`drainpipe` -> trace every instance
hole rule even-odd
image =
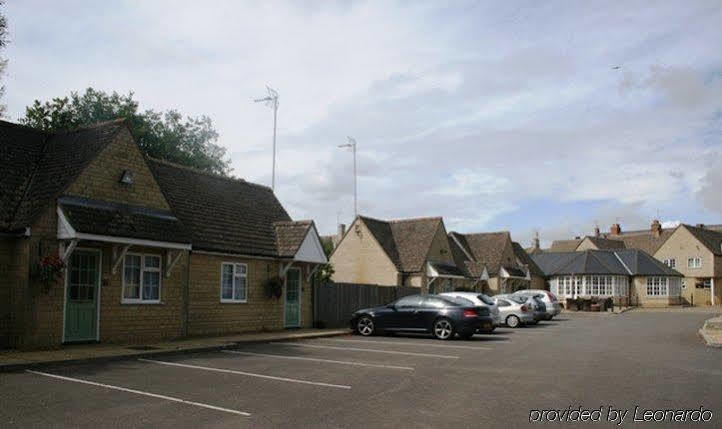
[[[715,278],[713,277],[709,280],[711,280],[711,290],[710,288],[711,296],[711,305],[714,306],[715,304]]]
[[[184,286],[183,295],[183,311],[181,332],[183,337],[187,337],[188,335],[189,306],[189,290],[191,279],[191,257],[192,253],[189,249],[188,254],[186,273],[186,281]]]

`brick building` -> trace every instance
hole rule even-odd
[[[313,222],[293,222],[269,188],[145,159],[125,122],[118,120],[60,133],[47,133],[7,122],[0,123],[0,347],[42,348],[75,342],[147,342],[199,334],[224,333],[311,325],[308,275],[325,260]],[[268,297],[266,283],[280,284],[281,298]],[[52,269],[60,260],[67,266],[64,270]]]

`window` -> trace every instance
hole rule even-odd
[[[160,303],[161,276],[161,259],[159,255],[137,254],[129,254],[124,257],[123,280],[123,303]]]
[[[455,298],[449,300],[445,299],[431,297],[424,299],[422,306],[425,308],[442,308],[450,306],[457,306],[461,304],[468,305],[464,303],[461,301],[466,301],[469,306],[475,306],[472,302],[467,300],[464,298]],[[459,302],[453,302],[457,300]]]
[[[647,296],[668,296],[668,278],[664,277],[647,277]]]
[[[247,302],[247,265],[239,263],[222,263],[221,288],[221,302],[226,302],[243,303]]]
[[[699,268],[702,266],[701,259],[700,257],[695,257],[693,258],[688,258],[688,265],[687,263],[688,268]]]
[[[502,307],[506,307],[512,305],[507,301],[502,299],[498,299],[497,302],[497,306]]]
[[[686,279],[682,279],[681,282],[681,287],[682,289],[686,289]]]
[[[668,259],[664,259],[664,264],[671,268],[675,268],[676,266],[676,260],[675,258],[672,258]]]
[[[393,305],[400,308],[405,307],[416,307],[420,306],[422,299],[421,295],[409,295],[411,296],[404,297],[398,300]]]
[[[707,278],[703,280],[703,288],[707,289],[711,289],[711,279],[709,278]]]

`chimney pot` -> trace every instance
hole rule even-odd
[[[620,224],[616,223],[615,223],[611,225],[610,230],[610,234],[613,235],[620,235],[622,230]]]
[[[595,237],[599,237],[600,235],[600,230],[598,226],[597,225],[594,229],[594,235]]]
[[[662,232],[662,227],[660,222],[658,219],[654,219],[651,225],[651,230],[652,234],[656,237],[660,236]]]
[[[705,224],[701,223],[696,224],[696,227],[699,228],[703,229],[705,228]]]

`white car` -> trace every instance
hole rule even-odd
[[[561,305],[555,295],[549,291],[544,290],[528,289],[522,289],[522,290],[515,291],[513,295],[533,296],[538,297],[543,301],[546,306],[546,316],[545,320],[552,320],[553,317],[558,315],[561,313],[562,309]]]
[[[489,330],[483,332],[485,333],[489,333],[493,332],[496,326],[500,326],[503,322],[500,317],[499,309],[493,300],[485,294],[474,292],[445,292],[438,295],[454,298],[461,298],[472,302],[476,306],[485,307],[489,308],[489,312],[494,322],[493,327]]]

